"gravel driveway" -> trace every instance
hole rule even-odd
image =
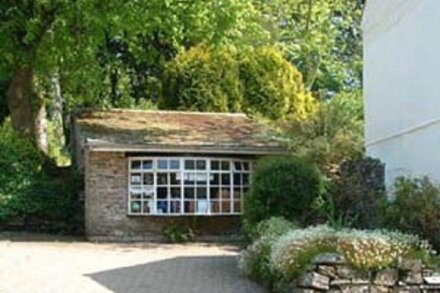
[[[24,239],[0,235],[0,292],[5,293],[86,293],[93,292],[138,293],[142,292],[157,293],[197,293],[201,292],[216,293],[265,292],[260,287],[240,275],[236,267],[237,250],[234,246],[205,244],[170,245],[164,244],[97,244],[76,240],[63,239],[59,241],[45,237],[34,237]]]

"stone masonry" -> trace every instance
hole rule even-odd
[[[130,241],[161,240],[164,226],[174,223],[191,226],[198,234],[201,240],[218,236],[236,234],[239,228],[239,217],[233,216],[202,216],[198,217],[190,216],[175,217],[157,216],[128,216],[128,159],[124,152],[94,152],[86,149],[85,156],[85,222],[86,236],[93,241]]]
[[[413,260],[403,259],[394,267],[375,272],[366,273],[355,271],[348,266],[342,256],[338,254],[326,253],[317,256],[305,273],[292,283],[292,293],[316,293],[320,292],[337,293],[440,293],[440,275],[424,267],[420,260]]]

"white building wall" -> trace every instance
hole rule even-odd
[[[384,0],[370,0],[364,16],[364,90],[366,125],[366,146],[368,155],[379,158],[386,163],[387,184],[392,183],[397,175],[421,176],[426,175],[440,181],[440,0],[387,0],[388,16],[384,16],[379,4]],[[406,9],[399,8],[402,2],[407,3]],[[393,9],[391,2],[398,6]]]

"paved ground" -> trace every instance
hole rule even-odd
[[[236,248],[232,246],[205,244],[172,245],[156,244],[96,244],[75,240],[68,240],[56,241],[52,239],[34,237],[23,239],[0,234],[0,293],[106,293],[110,292],[121,293],[138,293],[142,292],[155,293],[217,293],[264,292],[260,287],[241,276],[236,267]]]

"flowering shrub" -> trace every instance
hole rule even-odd
[[[440,249],[440,186],[426,177],[422,178],[412,178],[398,177],[394,185],[394,192],[392,196],[392,201],[389,202],[384,212],[385,223],[387,227],[400,230],[409,233],[414,233],[429,240],[436,249]]]
[[[270,284],[272,276],[269,266],[270,256],[272,246],[278,239],[281,236],[294,228],[295,225],[281,217],[273,217],[259,223],[256,228],[252,236],[254,242],[250,245],[241,254],[239,260],[239,269],[248,276],[258,280],[260,280]]]
[[[335,252],[336,248],[333,235],[335,231],[327,226],[317,226],[304,229],[292,230],[283,236],[274,244],[270,258],[270,266],[272,271],[282,279],[286,280],[290,280],[294,278],[303,271],[304,267],[309,264],[313,257],[323,252]]]
[[[399,232],[392,232],[381,230],[370,231],[352,230],[345,230],[337,233],[337,248],[340,253],[344,255],[348,263],[354,267],[361,270],[376,270],[385,268],[393,264],[401,257],[412,255],[417,255],[421,257],[425,260],[427,256],[433,253],[429,244],[425,241],[420,240],[417,236],[404,234]]]
[[[264,237],[277,238],[291,229],[295,228],[295,225],[291,222],[282,217],[272,217],[268,219],[260,222],[257,226],[255,230],[252,234],[252,239],[255,240]]]
[[[264,231],[264,227],[273,227],[268,229],[251,245],[242,253],[239,264],[241,269],[250,276],[271,285],[276,285],[282,288],[300,275],[311,262],[313,258],[319,254],[327,252],[334,252],[344,256],[348,265],[355,269],[363,271],[373,271],[392,266],[402,257],[418,258],[426,263],[435,253],[427,241],[421,240],[418,236],[405,234],[396,231],[376,230],[369,231],[349,229],[336,230],[326,225],[311,227],[304,229],[294,229],[281,233],[281,229],[277,230],[280,226],[281,219],[273,219],[259,225],[260,230]]]
[[[273,247],[271,258],[271,269],[278,272],[281,278],[288,280],[295,278],[298,274],[302,272],[305,266],[310,263],[313,257],[323,252],[338,252],[346,258],[347,263],[357,270],[376,270],[388,267],[396,262],[399,257],[403,257],[411,255],[416,255],[425,260],[431,255],[435,253],[427,242],[420,240],[416,235],[409,235],[398,232],[393,232],[382,230],[367,231],[350,229],[345,229],[337,231],[327,226],[318,226],[300,230],[293,230],[281,237]]]

